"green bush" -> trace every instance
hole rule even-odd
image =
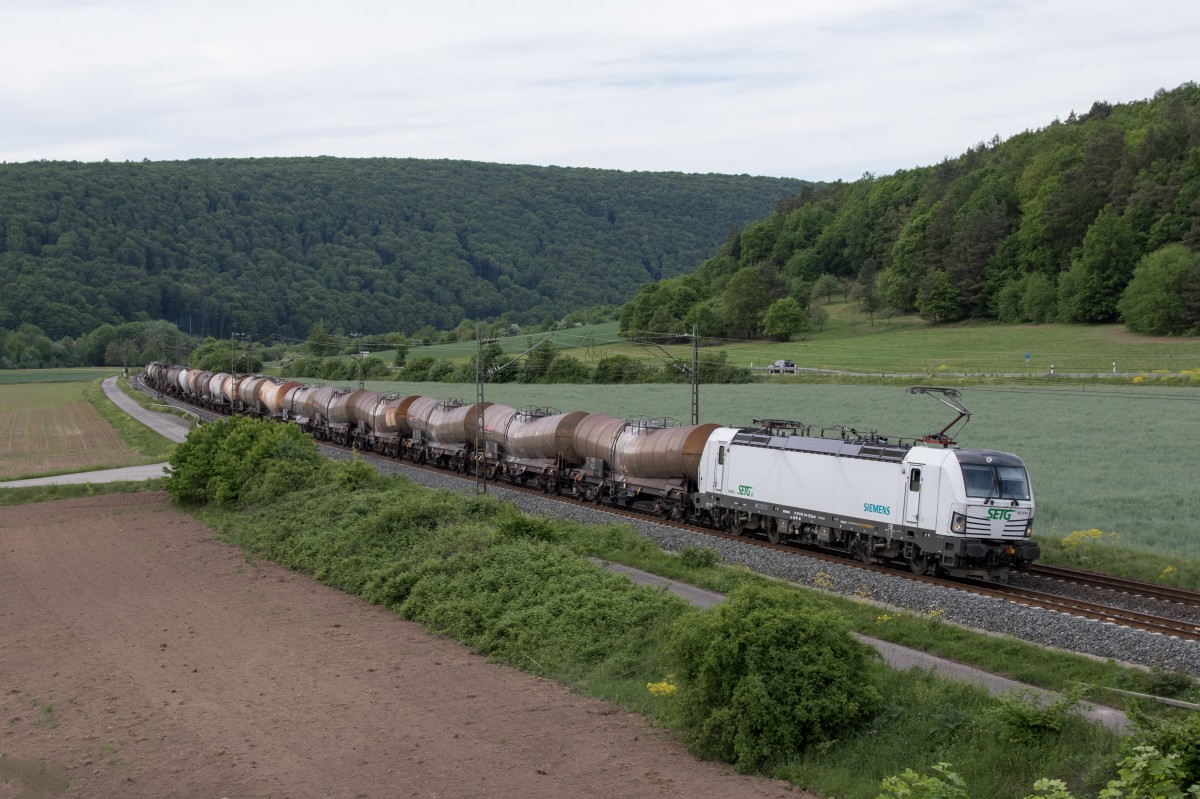
[[[679,554],[682,563],[693,568],[709,568],[719,563],[720,559],[719,553],[713,548],[686,545],[681,550]]]
[[[175,450],[170,460],[171,472],[164,486],[180,503],[234,505],[245,496],[264,501],[308,484],[320,471],[324,462],[312,441],[297,428],[268,421],[236,416],[196,428]]]
[[[1185,715],[1165,721],[1156,721],[1149,719],[1139,719],[1139,734],[1133,738],[1138,744],[1152,746],[1158,751],[1168,755],[1173,754],[1178,756],[1178,765],[1182,772],[1184,784],[1200,783],[1200,713],[1191,712]]]
[[[874,683],[870,649],[851,638],[844,620],[823,605],[792,591],[750,586],[735,590],[723,604],[710,611],[688,614],[677,621],[664,653],[680,680],[680,700],[685,719],[694,733],[693,750],[702,756],[724,758],[742,772],[760,770],[812,746],[854,732],[882,706],[882,696]]]
[[[1068,715],[1082,696],[1084,688],[1076,686],[1054,702],[1044,703],[1037,697],[1024,692],[998,698],[994,714],[1006,729],[1008,740],[1014,743],[1030,744],[1043,736],[1059,733],[1066,722]]]

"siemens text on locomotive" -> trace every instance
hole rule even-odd
[[[958,446],[942,432],[904,442],[838,427],[836,437],[787,420],[757,420],[749,429],[708,424],[675,427],[657,420],[629,420],[605,414],[483,403],[478,405],[415,395],[402,396],[307,384],[254,374],[232,375],[151,362],[144,376],[152,388],[219,412],[252,414],[295,424],[319,439],[464,472],[478,469],[489,479],[519,483],[590,501],[639,507],[665,518],[685,520],[742,535],[760,535],[775,543],[788,541],[842,551],[865,562],[904,562],[914,572],[1000,579],[1038,558],[1039,547],[1031,538],[1035,501],[1025,465],[1016,454]],[[932,393],[969,418],[954,390],[916,387],[909,392]]]

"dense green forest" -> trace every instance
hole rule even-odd
[[[127,163],[42,162],[0,165],[0,330],[32,323],[51,340],[79,336],[101,325],[160,319],[196,335],[224,337],[234,330],[258,336],[278,334],[300,338],[320,319],[332,328],[367,333],[453,327],[465,319],[505,319],[517,323],[538,322],[602,303],[623,304],[646,282],[689,272],[713,252],[730,229],[767,214],[777,202],[809,184],[801,180],[719,175],[692,175],[400,159],[276,158]]]
[[[668,279],[645,287],[622,311],[621,328],[626,334],[686,332],[697,324],[702,335],[752,338],[801,334],[813,323],[803,313],[821,310],[812,300],[843,290],[857,296],[865,312],[918,312],[935,323],[984,318],[1008,322],[1124,322],[1133,331],[1155,334],[1196,334],[1200,327],[1200,89],[1193,82],[1145,101],[1116,105],[1096,102],[1087,113],[1000,141],[997,137],[939,165],[805,189],[766,217],[731,235],[695,274]]]

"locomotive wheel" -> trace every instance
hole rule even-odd
[[[923,575],[929,572],[931,564],[925,553],[922,552],[917,555],[906,559],[911,572],[918,575]]]
[[[731,520],[729,529],[732,534],[736,536],[741,536],[745,534],[745,521],[735,515]]]
[[[777,544],[781,543],[783,537],[783,533],[777,520],[772,519],[767,522],[767,540],[772,544]]]

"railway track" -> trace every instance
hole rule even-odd
[[[573,504],[601,510],[608,514],[661,525],[738,543],[782,552],[932,585],[1005,600],[1075,616],[1194,641],[1200,641],[1200,624],[1121,607],[1008,584],[946,579],[928,575],[917,575],[902,569],[852,560],[841,554],[783,544],[776,544],[749,536],[737,536],[720,530],[667,519],[639,510],[606,504],[600,505],[571,497],[549,494],[538,488],[514,483],[489,481],[489,485],[534,495],[566,504]],[[1078,584],[1169,603],[1182,604],[1200,608],[1200,593],[1060,567],[1035,564],[1028,572],[1067,584]],[[452,475],[466,482],[474,482],[474,475],[457,473],[429,465],[396,460],[366,452],[364,456],[443,476]],[[170,397],[169,402],[197,410],[213,419],[221,416]],[[354,450],[322,440],[319,445],[346,452]]]
[[[1200,608],[1200,592],[1168,586],[1157,585],[1124,578],[1100,574],[1064,567],[1040,564],[1034,564],[1026,571],[1036,576],[1095,587],[1138,596]]]

